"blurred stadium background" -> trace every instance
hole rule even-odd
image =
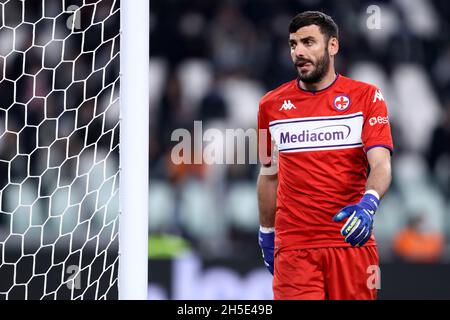
[[[320,10],[332,16],[340,27],[340,51],[337,61],[337,71],[341,74],[377,85],[381,88],[388,104],[394,137],[393,182],[376,217],[375,231],[381,260],[381,299],[420,298],[450,299],[450,64],[450,4],[444,0],[401,0],[379,1],[351,0],[252,0],[218,1],[196,0],[150,0],[150,122],[149,299],[271,299],[271,277],[264,267],[257,241],[258,219],[255,184],[259,165],[174,165],[170,159],[172,131],[178,128],[193,129],[194,120],[203,120],[203,128],[256,128],[256,114],[259,100],[265,92],[296,76],[290,60],[287,41],[289,20],[297,13],[306,10]],[[76,111],[58,122],[46,121],[40,127],[37,138],[46,147],[52,143],[50,132],[60,131],[58,135],[67,136],[73,125],[84,128],[70,137],[69,148],[79,155],[79,162],[60,167],[65,181],[76,181],[71,197],[84,200],[85,218],[91,231],[98,232],[100,240],[89,246],[84,245],[87,230],[73,226],[73,217],[66,222],[47,220],[48,203],[33,207],[34,225],[41,225],[49,241],[56,241],[58,223],[71,228],[74,242],[81,238],[75,261],[80,261],[80,255],[91,256],[89,274],[107,275],[109,286],[117,272],[117,256],[110,252],[117,248],[117,201],[118,71],[118,16],[112,8],[119,2],[104,0],[95,4],[97,11],[84,10],[81,18],[94,15],[104,22],[102,31],[80,24],[80,35],[72,36],[62,44],[73,60],[83,49],[92,52],[81,56],[74,66],[57,64],[62,43],[43,37],[40,42],[53,44],[44,53],[32,49],[26,57],[26,71],[38,73],[33,67],[44,54],[47,65],[55,70],[55,75],[41,72],[39,86],[33,93],[26,78],[16,86],[23,97],[47,95],[52,77],[65,94],[52,94],[44,115],[40,99],[33,99],[27,112],[27,124],[40,124],[43,118],[57,118],[66,104]],[[21,54],[6,57],[13,34],[3,28],[0,34],[1,66],[8,71],[0,80],[0,184],[2,203],[0,219],[1,289],[13,285],[5,277],[21,269],[6,268],[8,259],[14,262],[20,240],[10,236],[10,225],[18,196],[3,189],[8,183],[6,163],[14,165],[15,179],[24,181],[23,173],[38,172],[44,167],[42,155],[35,153],[30,162],[10,162],[17,150],[8,146],[25,123],[24,111],[20,105],[11,108],[11,84],[6,78],[19,79],[25,59]],[[92,182],[107,189],[103,194],[106,211],[94,212],[92,200],[83,194],[86,182],[75,178],[81,173],[88,171]],[[51,252],[39,252],[39,241],[30,234],[30,251],[45,258],[25,262],[22,272],[29,273],[29,264],[44,265],[44,275],[53,271],[47,257]],[[380,7],[381,29],[369,29],[366,24],[371,14],[366,11],[371,4]],[[114,266],[106,274],[101,261],[95,261],[96,246],[106,247],[109,252],[103,256]],[[51,194],[55,172],[50,171],[42,181],[43,195]],[[41,14],[38,3],[27,0],[31,21],[36,22]],[[23,136],[23,149],[32,154],[38,142]],[[26,50],[30,44],[25,28],[14,35],[26,35],[15,39]],[[23,197],[35,197],[36,181],[28,181]],[[92,152],[98,153],[106,160],[102,167],[93,169]],[[33,283],[38,298],[44,281],[53,281],[50,274]],[[26,231],[26,215],[14,220],[16,229]],[[57,155],[65,145],[54,144],[49,151],[60,166]],[[8,18],[13,20],[18,7],[8,4]],[[75,85],[69,75],[85,80],[86,88]],[[45,1],[49,15],[60,1]],[[57,30],[64,30],[65,20],[54,19]],[[104,293],[106,297],[116,297],[116,284],[113,280],[113,290]],[[78,5],[97,2],[78,0],[63,3]],[[87,89],[87,101],[79,101],[80,93]],[[95,149],[86,148],[88,141],[95,141]],[[41,23],[36,26],[45,32],[48,25]],[[65,194],[55,201],[63,206]],[[97,296],[85,292],[86,299]],[[105,215],[112,224],[105,225]],[[107,139],[98,139],[107,132]]]
[[[340,52],[337,59],[337,70],[341,74],[380,86],[386,99],[392,123],[395,148],[393,163],[393,183],[377,214],[375,229],[382,265],[380,298],[450,298],[449,244],[450,228],[450,14],[450,5],[442,0],[343,1],[301,0],[277,1],[271,0],[211,1],[151,0],[151,58],[150,207],[150,236],[158,242],[163,233],[182,236],[196,255],[190,268],[186,266],[186,274],[196,278],[192,287],[181,290],[183,274],[170,281],[180,283],[170,287],[160,282],[149,292],[162,297],[199,297],[203,298],[268,297],[269,276],[264,269],[256,239],[258,221],[255,183],[258,172],[258,165],[173,166],[170,161],[170,135],[173,129],[182,127],[192,130],[194,120],[203,120],[203,128],[255,128],[258,99],[266,92],[295,77],[295,71],[291,64],[287,42],[289,21],[296,13],[306,10],[320,10],[332,15],[340,28]],[[369,29],[370,4],[380,7],[381,29]],[[150,264],[150,277],[156,284],[160,275]]]

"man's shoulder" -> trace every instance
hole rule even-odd
[[[274,89],[269,91],[262,97],[260,101],[260,105],[276,101],[280,96],[293,89],[295,85],[295,79],[290,81],[289,81],[282,84]]]
[[[345,87],[360,91],[365,93],[375,91],[373,90],[378,90],[377,86],[369,83],[358,80],[352,79],[352,78],[340,75],[341,79],[341,82]]]

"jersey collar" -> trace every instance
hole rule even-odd
[[[336,83],[340,76],[340,74],[336,72],[336,76],[333,82],[326,87],[322,89],[318,90],[308,90],[301,88],[300,84],[299,83],[299,77],[297,77],[296,82],[296,87],[303,92],[308,93],[310,93],[314,95],[318,93],[320,93],[330,88]]]

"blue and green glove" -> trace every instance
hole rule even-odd
[[[341,234],[345,237],[345,241],[355,247],[361,247],[370,239],[373,228],[373,218],[380,201],[377,192],[369,190],[363,196],[359,203],[347,206],[342,209],[333,217],[333,221],[338,222],[342,221],[347,218],[348,219],[341,230]]]
[[[263,260],[267,268],[273,276],[274,270],[274,245],[275,233],[274,228],[268,228],[260,227],[258,238],[259,245],[262,251]]]

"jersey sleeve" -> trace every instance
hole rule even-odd
[[[261,164],[266,167],[271,166],[272,162],[272,151],[271,136],[269,128],[269,123],[267,119],[267,116],[265,108],[265,104],[262,99],[259,105],[258,116],[258,153],[259,159]]]
[[[392,154],[394,147],[391,132],[391,128],[386,104],[380,89],[371,86],[366,96],[366,104],[364,122],[362,132],[362,141],[366,152],[371,149],[377,147],[384,147],[390,150],[391,154]]]

